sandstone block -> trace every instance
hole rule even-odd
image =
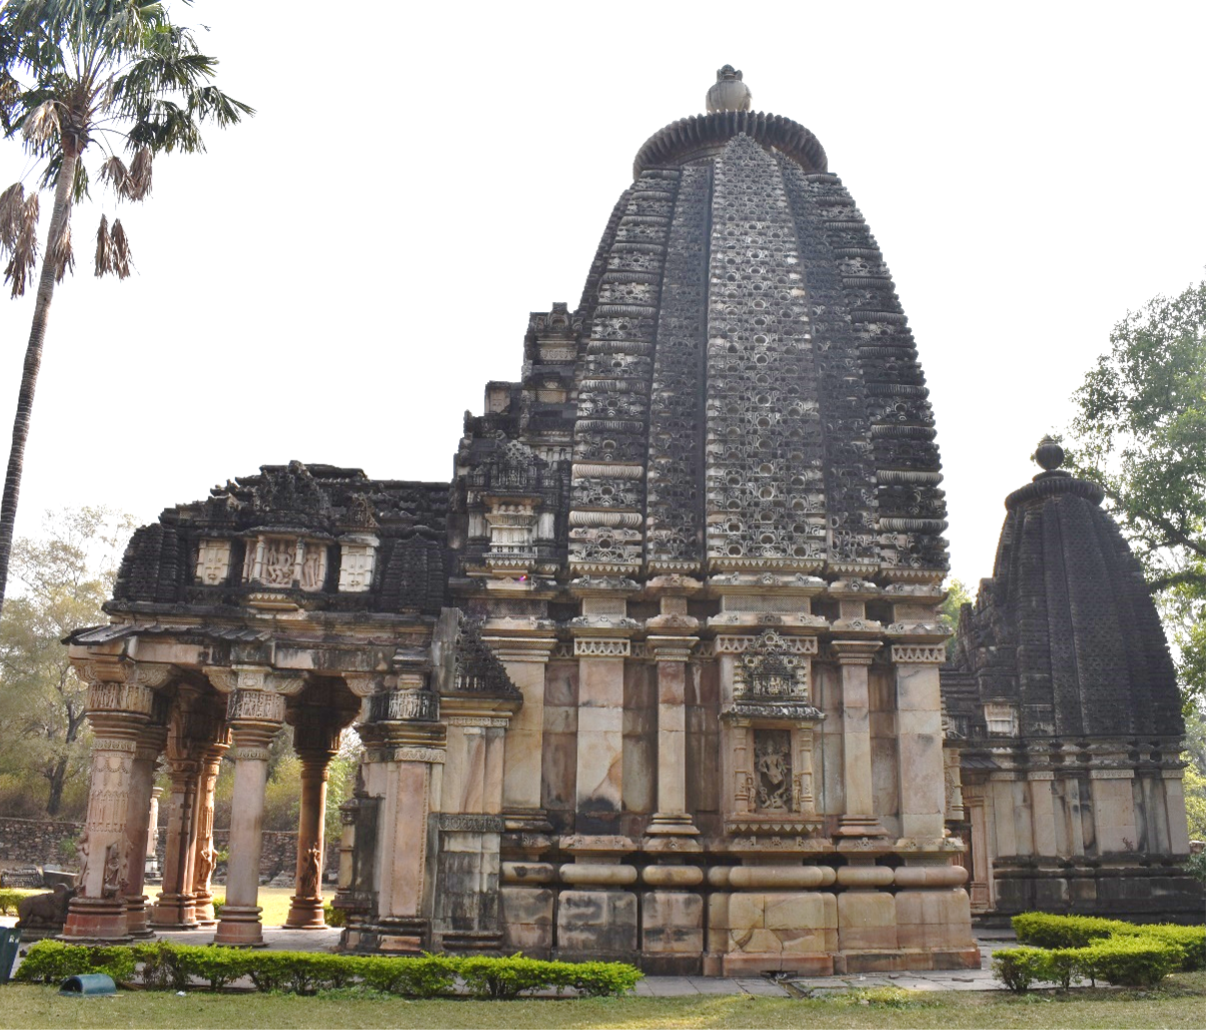
[[[703,932],[702,928],[703,902],[700,896],[690,893],[662,892],[648,892],[643,894],[643,909],[642,948],[645,953],[701,953],[703,946]]]
[[[606,956],[628,955],[637,949],[638,937],[638,901],[635,894],[620,890],[562,890],[558,896],[557,924],[560,953]]]

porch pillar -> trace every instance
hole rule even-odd
[[[149,925],[148,898],[144,893],[145,871],[150,834],[149,829],[154,790],[155,766],[166,744],[167,728],[162,719],[141,729],[138,736],[132,765],[131,788],[126,826],[128,842],[129,857],[123,891],[127,906],[127,933],[135,937],[149,937],[152,933]],[[164,708],[160,697],[156,696],[157,708]]]
[[[282,725],[285,715],[285,694],[294,694],[302,688],[302,677],[286,678],[265,667],[207,668],[205,671],[216,688],[229,693],[226,721],[231,733],[231,753],[236,763],[229,847],[226,899],[216,930],[214,944],[249,946],[263,945],[258,896],[265,786],[267,780],[270,743]]]
[[[214,809],[214,793],[222,758],[229,748],[229,734],[224,730],[222,739],[209,746],[201,756],[197,798],[197,830],[193,869],[194,914],[198,924],[203,927],[213,927],[216,923],[211,882],[217,856],[213,841]]]
[[[141,670],[130,664],[117,660],[102,663],[84,662],[76,665],[89,686],[85,712],[95,733],[87,820],[79,848],[81,868],[78,878],[78,893],[70,904],[63,935],[65,939],[127,941],[125,890],[131,852],[128,830],[133,769],[140,731],[150,722],[154,708],[154,689],[167,681],[168,667]]]

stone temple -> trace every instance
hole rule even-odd
[[[359,470],[320,465],[266,466],[137,531],[124,557],[107,625],[71,637],[96,738],[81,890],[68,913],[67,938],[113,939],[215,923],[211,901],[213,786],[221,757],[235,759],[235,784],[226,899],[214,940],[247,945],[261,941],[257,876],[268,743],[286,722],[304,766],[294,928],[323,924],[319,884],[326,770],[342,728],[354,725],[365,748],[354,798],[344,807],[338,904],[350,915],[341,944],[353,950],[509,952],[568,959],[628,959],[663,973],[827,972],[974,966],[964,803],[957,780],[975,753],[943,727],[941,677],[947,631],[936,616],[947,566],[940,456],[917,349],[875,239],[813,134],[787,117],[753,113],[741,74],[725,66],[708,96],[708,112],[666,126],[644,144],[591,263],[580,304],[530,316],[520,382],[487,384],[484,414],[467,418],[450,483],[372,480]],[[153,768],[163,755],[172,777],[163,891],[149,901],[141,879]],[[978,645],[967,645],[980,693]]]

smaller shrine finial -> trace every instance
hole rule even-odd
[[[1045,471],[1050,472],[1055,470],[1062,465],[1065,457],[1064,450],[1057,440],[1046,434],[1039,442],[1031,458],[1035,462]]]
[[[717,73],[716,83],[708,90],[706,101],[708,112],[735,111],[750,111],[752,95],[750,89],[742,81],[743,73],[729,65],[724,65]]]

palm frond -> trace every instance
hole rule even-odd
[[[24,197],[24,189],[21,183],[15,183],[0,195],[0,246],[4,253],[11,253],[15,246],[20,230]]]
[[[53,100],[47,100],[29,112],[22,123],[22,133],[25,140],[34,147],[41,147],[60,133],[60,123],[57,103]]]
[[[130,262],[132,255],[128,240],[120,221],[115,218],[111,235],[113,250],[113,269],[121,281],[130,275]]]
[[[108,222],[106,216],[102,215],[96,237],[96,244],[94,273],[97,278],[113,271],[113,255],[112,242],[108,230]]]
[[[99,177],[103,183],[108,183],[119,197],[130,197],[131,191],[131,173],[119,156],[113,155],[104,161],[100,166]]]
[[[23,296],[29,274],[35,267],[38,253],[37,234],[37,227],[39,212],[38,193],[31,193],[22,204],[19,218],[20,222],[12,250],[12,256],[5,270],[5,282],[11,282],[11,297]]]
[[[141,200],[150,194],[152,186],[153,159],[151,149],[142,146],[137,152],[130,168],[131,198],[135,200]]]

